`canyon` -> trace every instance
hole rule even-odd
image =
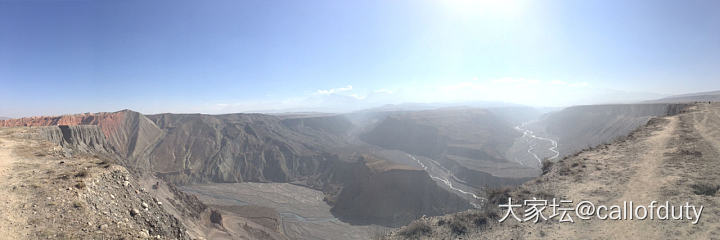
[[[191,211],[170,209],[170,214],[189,227],[190,235],[223,238],[253,235],[276,239],[332,238],[350,232],[354,234],[342,235],[349,239],[365,239],[374,233],[405,225],[424,216],[438,216],[483,207],[487,197],[486,189],[521,184],[541,174],[539,158],[554,158],[577,151],[578,146],[602,144],[621,136],[654,116],[670,115],[683,108],[679,105],[657,104],[633,105],[581,106],[543,114],[531,108],[479,108],[457,107],[408,111],[401,110],[357,112],[346,114],[232,114],[216,115],[194,114],[164,114],[146,115],[129,110],[115,112],[12,119],[0,121],[0,127],[35,129],[39,138],[68,150],[66,155],[85,154],[96,156],[118,165],[146,183],[166,184],[179,192],[200,199],[188,205],[205,206],[191,219],[179,213]],[[223,188],[255,188],[251,183],[274,184],[291,184],[294,192],[316,191],[303,200],[287,201],[288,206],[300,207],[311,201],[314,210],[303,215],[282,210],[288,208],[253,200],[248,194],[227,193]],[[573,129],[555,127],[576,122],[585,124],[580,128],[592,129],[595,134],[582,135]],[[167,201],[178,202],[178,208],[187,209],[179,199],[186,199],[185,195],[165,194]],[[257,197],[268,199],[276,198],[278,193],[255,191]],[[218,228],[210,223],[210,211],[221,217]],[[562,143],[570,138],[575,139],[575,145]],[[277,185],[280,192],[288,188]]]

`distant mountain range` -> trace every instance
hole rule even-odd
[[[685,94],[671,96],[655,100],[645,101],[651,103],[678,103],[697,102],[712,101],[717,102],[715,101],[720,101],[720,91],[712,91],[708,92],[704,92]]]

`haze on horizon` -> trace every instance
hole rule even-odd
[[[0,0],[0,116],[15,117],[131,109],[145,113],[174,112],[226,113],[235,112],[328,111],[348,111],[400,103],[460,103],[490,101],[539,106],[553,106],[642,101],[675,94],[720,90],[720,1],[521,1],[465,0],[333,1],[329,0],[291,1],[69,1],[42,0],[30,1]]]

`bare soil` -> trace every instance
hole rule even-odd
[[[2,212],[0,216],[0,238],[7,239],[190,239],[189,235],[178,220],[164,210],[161,202],[156,200],[147,190],[139,185],[136,180],[126,169],[99,157],[76,152],[44,141],[38,135],[38,128],[0,128],[0,200]]]

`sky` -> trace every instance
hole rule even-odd
[[[146,113],[175,112],[225,113],[234,112],[329,111],[350,111],[384,104],[495,101],[538,106],[564,106],[582,104],[636,101],[683,93],[720,90],[720,1],[621,1],[407,0],[373,0],[351,1],[321,0],[263,0],[165,1],[0,0],[0,116],[16,117],[130,109]]]

